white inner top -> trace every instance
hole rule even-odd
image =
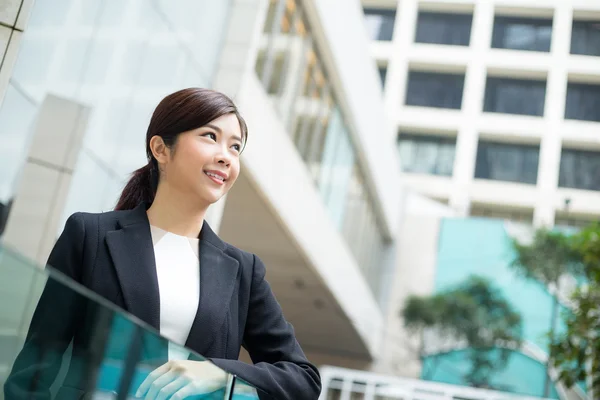
[[[160,299],[160,333],[173,342],[183,346],[187,340],[198,309],[199,301],[200,268],[198,255],[199,239],[180,236],[151,225],[151,231],[154,249]],[[169,344],[169,359],[187,359],[189,354]]]

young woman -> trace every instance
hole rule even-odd
[[[316,400],[320,392],[320,379],[317,369],[306,359],[265,278],[265,267],[258,257],[223,242],[204,221],[207,209],[230,190],[240,171],[240,155],[248,136],[246,124],[232,101],[221,93],[207,89],[189,88],[169,95],[157,106],[149,124],[146,140],[148,164],[135,172],[123,191],[115,211],[97,214],[77,213],[70,217],[49,258],[48,264],[160,331],[163,335],[197,352],[256,387],[261,398],[270,399]],[[31,359],[27,357],[27,349],[51,346],[60,354],[73,338],[73,354],[79,354],[91,333],[85,326],[87,311],[71,304],[64,296],[53,296],[51,288],[47,286],[35,312],[24,349],[18,357],[5,387],[6,400],[14,398],[18,387],[26,385],[31,393]],[[177,379],[183,376],[206,375],[206,363],[178,359],[177,355],[169,353],[169,361],[149,375],[138,391],[137,396],[149,398],[181,398],[195,394],[189,379]],[[27,394],[27,398],[48,398],[48,389],[59,369],[51,362],[37,360],[37,368],[45,369],[43,381],[48,385],[37,384],[35,395]],[[86,394],[84,388],[78,388],[78,372],[72,362],[61,393],[66,397],[79,398]],[[237,360],[243,344],[255,364],[249,365]],[[57,308],[67,315],[57,322]],[[218,387],[219,377],[211,377]]]

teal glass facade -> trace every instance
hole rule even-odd
[[[458,284],[471,275],[478,275],[489,279],[499,288],[512,305],[522,316],[524,345],[546,354],[548,350],[547,333],[550,329],[552,297],[543,285],[525,279],[519,276],[511,269],[510,264],[514,257],[509,239],[532,228],[522,225],[500,220],[480,218],[449,218],[443,220],[441,224],[438,246],[437,268],[435,280],[435,290],[440,291]],[[491,381],[496,385],[517,393],[533,396],[542,396],[544,382],[545,366],[542,362],[520,352],[514,352],[505,370],[497,374]],[[423,372],[429,371],[429,376],[423,378],[446,383],[465,384],[462,379],[468,367],[465,349],[430,357],[425,360]],[[441,361],[432,373],[430,367],[434,361]],[[551,398],[559,398],[553,389]],[[565,327],[559,325],[559,331]]]

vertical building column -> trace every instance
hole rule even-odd
[[[534,226],[553,226],[555,217],[555,205],[559,175],[562,143],[562,126],[564,118],[568,76],[567,69],[571,38],[571,22],[574,10],[568,1],[557,5],[554,14],[551,53],[552,60],[547,81],[544,115],[545,127],[541,140],[537,185],[537,196],[534,217]]]
[[[213,86],[217,90],[223,92],[235,100],[246,74],[254,74],[254,68],[262,34],[262,28],[265,22],[269,0],[232,0],[228,28],[225,39]]]
[[[463,96],[461,125],[459,129],[456,146],[453,174],[453,186],[450,198],[450,206],[460,215],[468,215],[470,207],[469,187],[474,176],[479,132],[477,131],[478,121],[482,112],[482,105],[485,94],[486,74],[486,62],[491,44],[494,20],[494,7],[492,2],[486,1],[478,1],[475,6],[471,31],[471,59],[466,72]]]
[[[228,29],[225,37],[224,44],[214,81],[213,88],[226,94],[235,101],[243,82],[247,75],[254,74],[254,67],[262,34],[262,28],[265,22],[269,0],[232,0]],[[220,227],[227,198],[227,195],[210,207],[205,218],[213,230],[218,233]]]
[[[62,216],[72,177],[73,170],[79,154],[90,111],[86,106],[48,94],[41,105],[37,121],[33,129],[32,140],[28,155],[11,208],[3,238],[3,242],[25,256],[34,260],[40,265],[44,265],[56,239],[59,228],[58,224]]]
[[[412,46],[416,25],[418,10],[418,4],[417,0],[398,0],[392,46],[392,52],[388,64],[386,79],[385,104],[386,114],[391,118],[398,114],[398,110],[404,102],[406,89],[409,65],[409,56]],[[393,134],[397,135],[397,129],[395,129]],[[395,120],[392,119],[395,127]]]

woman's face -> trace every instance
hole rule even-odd
[[[242,147],[242,134],[239,121],[234,114],[227,114],[210,122],[204,126],[178,135],[174,150],[170,152],[163,176],[177,192],[195,197],[200,201],[210,204],[214,203],[226,194],[238,177],[240,169],[240,163],[239,158]]]

